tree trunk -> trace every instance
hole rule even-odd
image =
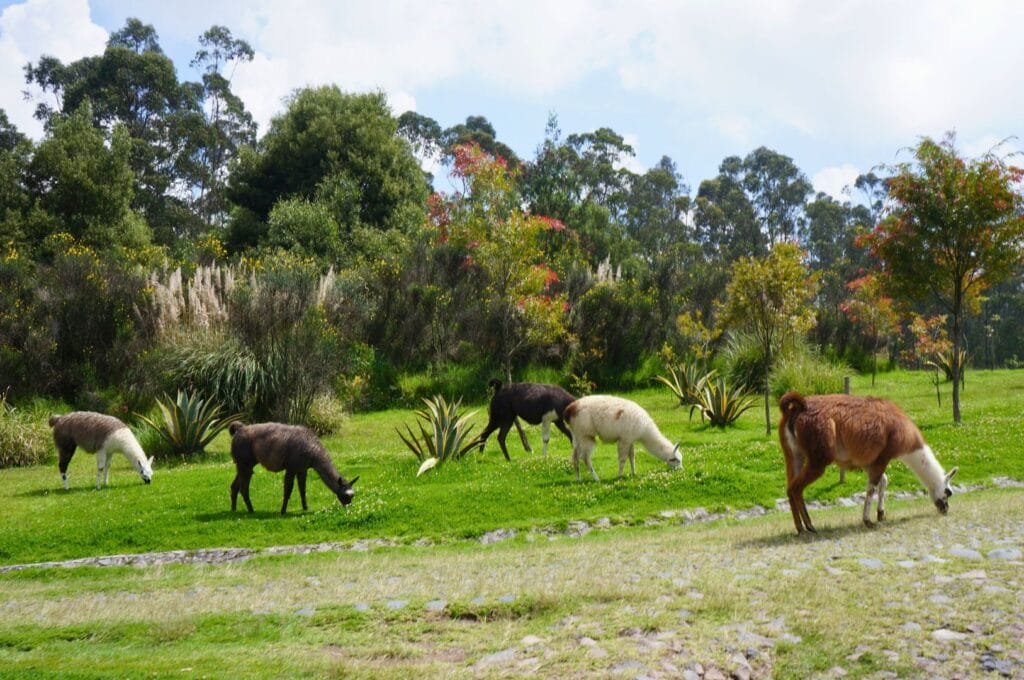
[[[769,384],[772,360],[771,359],[771,350],[770,345],[765,347],[765,368],[766,374],[764,378],[764,400],[766,423],[766,435],[770,435],[772,431],[771,415],[770,410],[770,386]]]
[[[962,368],[960,364],[961,329],[961,318],[962,308],[960,291],[956,291],[953,315],[953,344],[951,361],[953,385],[952,396],[954,423],[961,424],[960,398],[961,376]]]

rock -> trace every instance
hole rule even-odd
[[[431,600],[426,603],[425,608],[426,610],[435,612],[442,611],[446,608],[447,604],[446,600],[438,599],[434,599],[436,600]]]
[[[943,642],[964,640],[968,638],[967,634],[943,628],[941,628],[932,632],[931,637],[936,640]]]
[[[587,653],[588,657],[595,659],[606,658],[609,653],[599,646],[596,645],[588,647]]]
[[[919,623],[913,622],[908,622],[902,625],[901,629],[905,631],[912,632],[920,631],[922,628]]]
[[[521,644],[528,647],[537,645],[542,643],[544,641],[542,639],[534,635],[527,635],[521,640]]]
[[[984,570],[972,570],[959,575],[960,579],[984,580],[988,577]]]
[[[701,676],[695,671],[690,669],[685,669],[682,674],[682,680],[700,680]]]
[[[636,671],[638,673],[646,673],[647,670],[641,662],[634,660],[629,660],[620,662],[612,666],[610,670],[614,673],[620,673]]]
[[[517,535],[515,529],[498,529],[484,534],[478,539],[480,543],[486,545],[495,543],[513,538]]]
[[[960,546],[955,546],[949,550],[949,554],[965,559],[972,560],[979,560],[983,559],[982,555],[978,551]]]
[[[499,597],[498,600],[501,603],[507,604],[515,601],[517,597],[513,594],[506,594]]]
[[[359,602],[354,605],[355,610],[361,612],[365,612],[370,610],[370,605],[367,603]]]
[[[485,656],[478,660],[475,666],[481,668],[508,664],[515,660],[516,648],[509,648],[499,652]]]
[[[397,610],[402,609],[407,606],[408,602],[407,600],[397,600],[391,600],[386,603],[387,608],[393,610]]]
[[[313,616],[315,613],[315,609],[311,607],[306,607],[300,609],[296,611],[296,615],[300,616],[309,617]]]
[[[1014,548],[999,548],[991,550],[987,554],[987,558],[994,560],[1015,560],[1020,559],[1022,555],[1021,550]]]

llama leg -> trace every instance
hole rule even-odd
[[[107,453],[105,448],[101,447],[96,453],[97,472],[96,481],[96,489],[100,490],[105,468],[109,463],[107,459]]]
[[[543,446],[543,455],[546,459],[548,452],[548,446],[550,438],[550,431],[551,421],[546,419],[542,419],[541,430]]]
[[[514,418],[513,423],[518,433],[520,438],[523,445],[524,450],[529,453],[532,453],[532,449],[528,441],[524,431],[520,423],[518,418]]]
[[[295,472],[289,469],[285,471],[284,481],[283,502],[282,501],[281,515],[285,515],[290,496],[293,490],[295,479]]]
[[[803,496],[803,492],[808,485],[822,476],[828,464],[808,461],[806,465],[789,486],[788,493],[792,513],[798,534],[806,530],[812,533],[817,533],[810,519]]]
[[[241,472],[236,469],[236,475],[230,486],[231,502],[231,510],[232,512],[236,511],[238,494],[240,489]]]
[[[881,522],[885,520],[885,511],[884,506],[885,494],[888,483],[887,475],[883,473],[880,479],[878,486],[877,518],[877,521]]]
[[[572,461],[576,476],[577,481],[581,481],[579,465],[580,461],[580,448],[577,441],[574,440],[572,448]]]
[[[875,483],[869,479],[868,481],[863,509],[863,523],[868,527],[874,526],[874,524],[870,518],[870,509],[877,487]]]
[[[71,460],[76,450],[76,444],[73,442],[58,445],[59,459],[58,465],[64,489],[68,491],[69,487],[67,471]]]
[[[302,469],[297,474],[298,487],[303,510],[308,510],[308,506],[306,498],[306,482],[308,470]]]
[[[254,511],[249,492],[251,479],[253,474],[253,468],[240,468],[238,472],[239,478],[238,477],[239,488],[244,502],[245,502],[248,512],[253,513]]]
[[[489,421],[485,428],[479,436],[479,452],[483,452],[487,439],[498,427],[493,421]]]
[[[582,445],[582,453],[584,461],[595,482],[600,480],[592,464],[591,455],[596,445],[596,441],[592,439]]]
[[[572,442],[574,438],[571,432],[561,419],[559,419],[554,421],[555,426],[564,434],[569,438],[570,442]]]
[[[506,437],[512,425],[504,425],[499,429],[498,438],[499,445],[506,460],[509,461],[511,460],[506,448]]]
[[[631,471],[631,475],[635,477],[636,474],[635,469],[635,442],[629,446],[629,459]]]

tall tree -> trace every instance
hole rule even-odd
[[[888,185],[890,204],[887,215],[866,240],[879,260],[886,284],[902,298],[917,301],[935,300],[952,318],[953,421],[961,422],[960,395],[960,352],[965,314],[978,310],[981,294],[992,285],[1009,277],[1021,263],[1024,244],[1024,201],[1018,188],[1024,177],[1024,169],[1010,165],[993,150],[975,159],[964,159],[955,147],[955,135],[949,132],[940,142],[924,137],[914,150],[914,159],[892,167]]]
[[[743,258],[734,263],[725,301],[719,313],[719,324],[722,329],[734,328],[750,332],[757,338],[766,366],[763,388],[767,434],[772,430],[769,378],[775,357],[787,341],[811,328],[814,322],[814,313],[811,304],[815,291],[815,281],[803,264],[803,256],[798,246],[791,242],[783,242],[775,245],[766,258]]]
[[[281,199],[294,198],[314,199],[319,195],[338,207],[335,218],[346,233],[360,225],[378,229],[399,228],[407,230],[421,223],[428,186],[408,143],[398,135],[397,124],[382,93],[348,94],[333,85],[299,90],[290,100],[286,112],[272,120],[269,130],[254,148],[244,147],[229,181],[227,197],[250,216],[232,223],[232,242],[237,247],[256,246],[265,235],[267,219],[274,205]]]
[[[785,240],[794,240],[800,236],[801,216],[805,201],[812,191],[812,185],[789,157],[761,146],[749,154],[742,162],[743,185],[749,196],[761,226],[767,236],[770,246]]]
[[[227,207],[225,195],[228,164],[236,157],[240,146],[255,143],[256,125],[243,103],[231,90],[231,82],[235,68],[242,63],[251,62],[255,52],[247,42],[234,38],[227,27],[214,25],[199,37],[200,48],[189,65],[202,70],[202,97],[207,119],[205,135],[196,140],[194,153],[198,171],[195,181],[198,189],[197,208],[206,223],[221,222],[226,215]]]
[[[454,159],[456,149],[461,146],[469,144],[476,144],[485,152],[497,158],[502,158],[512,165],[518,165],[521,161],[512,149],[502,142],[498,140],[496,130],[487,118],[483,116],[468,116],[464,122],[445,129],[441,136],[441,140],[446,156],[450,159]]]
[[[24,222],[24,216],[29,204],[29,197],[25,187],[24,174],[29,162],[33,144],[8,120],[5,110],[0,109],[0,244],[23,241],[26,236]]]
[[[164,242],[170,242],[180,234],[188,216],[184,198],[188,191],[183,175],[183,165],[188,163],[190,140],[202,118],[197,89],[179,83],[173,62],[161,51],[154,28],[135,19],[129,19],[124,28],[111,34],[104,54],[84,58],[66,65],[55,58],[43,55],[37,64],[25,67],[26,80],[53,95],[56,107],[40,101],[35,115],[42,121],[50,121],[54,113],[66,116],[77,110],[88,100],[96,124],[106,128],[121,123],[127,131],[130,143],[130,162],[135,178],[133,206],[142,212]]]

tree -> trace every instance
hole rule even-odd
[[[964,316],[979,309],[981,294],[989,287],[1009,277],[1021,263],[1024,244],[1024,201],[1017,187],[1024,178],[1024,169],[1012,166],[993,150],[973,160],[963,159],[955,147],[955,135],[949,132],[939,143],[926,137],[913,150],[914,160],[893,166],[888,184],[890,203],[887,216],[865,240],[879,260],[885,283],[899,297],[915,301],[933,300],[950,315],[952,324],[953,420],[961,423],[960,396],[961,356]]]
[[[198,172],[195,182],[198,186],[197,208],[205,223],[212,223],[216,217],[222,218],[228,212],[225,194],[228,164],[238,153],[241,146],[254,143],[256,138],[256,125],[240,99],[231,90],[231,81],[234,70],[240,63],[251,62],[254,57],[254,50],[247,42],[234,38],[229,29],[215,24],[199,37],[200,48],[189,65],[202,69],[202,97],[205,104],[207,123],[205,133],[196,142],[194,154]],[[225,68],[231,64],[231,73],[225,75]]]
[[[354,203],[356,209],[350,214],[334,216],[342,230],[348,233],[360,225],[377,229],[410,229],[421,222],[427,191],[423,175],[408,143],[398,135],[396,123],[382,93],[348,94],[333,85],[299,90],[292,98],[285,113],[273,119],[269,130],[255,148],[243,148],[228,184],[227,197],[249,216],[250,222],[236,222],[231,225],[231,243],[236,248],[258,245],[265,235],[268,216],[278,200],[293,198],[312,199],[332,186],[339,189],[346,205]]]
[[[749,331],[757,338],[767,366],[764,387],[766,430],[770,434],[772,427],[770,404],[769,377],[775,356],[790,339],[809,330],[815,321],[811,303],[815,293],[816,281],[805,268],[801,251],[794,243],[784,242],[775,245],[765,258],[742,258],[733,264],[732,277],[727,287],[726,299],[719,312],[719,323],[722,329],[731,328]]]
[[[87,103],[67,118],[55,118],[50,127],[48,136],[37,147],[27,170],[27,188],[36,205],[47,216],[37,218],[37,228],[46,232],[33,234],[37,243],[51,233],[66,232],[84,244],[101,251],[116,245],[138,247],[150,241],[149,229],[132,209],[133,179],[130,163],[130,140],[126,129],[119,125],[114,128],[109,143],[102,131],[92,125],[93,113]]]
[[[543,260],[542,235],[549,230],[560,230],[566,227],[556,220],[527,214],[520,208],[521,200],[515,187],[515,173],[503,159],[492,156],[475,144],[456,147],[453,175],[463,183],[464,190],[449,197],[437,196],[432,199],[430,219],[440,244],[450,244],[465,253],[464,265],[483,274],[482,296],[488,325],[495,329],[493,336],[507,380],[511,381],[513,363],[523,348],[549,346],[557,342],[564,333],[565,299],[554,290],[559,277]]]
[[[865,335],[871,340],[872,356],[872,386],[874,386],[877,369],[877,353],[899,329],[900,318],[892,299],[884,294],[877,276],[870,274],[851,281],[847,286],[852,296],[839,307],[853,323],[861,328]]]
[[[782,241],[798,238],[800,225],[800,212],[808,195],[812,192],[812,185],[789,157],[761,146],[742,160],[742,183],[749,196],[770,247]]]
[[[187,193],[187,167],[190,162],[191,142],[203,121],[197,88],[179,83],[173,62],[161,51],[154,28],[135,19],[129,19],[124,28],[112,34],[103,55],[86,57],[66,65],[53,57],[43,55],[37,64],[25,67],[26,81],[53,95],[56,107],[40,101],[35,116],[50,125],[55,113],[66,117],[89,101],[95,125],[108,128],[120,123],[125,127],[129,141],[129,158],[135,181],[132,206],[142,212],[163,242],[170,243],[181,233],[189,215],[183,195]]]
[[[29,162],[32,149],[32,143],[10,123],[4,110],[0,108],[0,244],[15,243],[25,240],[24,216],[29,206],[29,198],[25,185],[24,174]]]
[[[520,165],[520,160],[512,149],[498,140],[496,130],[485,116],[469,116],[464,123],[458,124],[448,128],[441,134],[441,142],[446,156],[450,159],[454,159],[457,148],[469,144],[476,144],[485,152],[497,158],[503,158],[511,165]]]

